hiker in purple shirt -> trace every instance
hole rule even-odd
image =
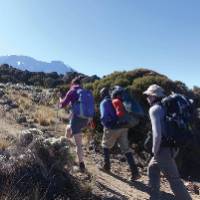
[[[81,88],[82,90],[80,77],[77,77],[72,80],[70,89],[62,99],[60,96],[60,108],[62,108],[69,105],[72,106],[70,118],[70,122],[66,129],[66,132],[68,137],[72,137],[73,136],[75,141],[77,154],[79,161],[79,163],[80,171],[83,172],[85,171],[85,166],[83,157],[82,140],[82,131],[81,133],[82,128],[86,127],[88,123],[88,119],[84,119],[77,116],[75,110],[73,109],[73,105],[78,101],[79,97],[79,95],[77,91]]]

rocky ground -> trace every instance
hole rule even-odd
[[[0,140],[1,157],[4,159],[5,150],[10,148],[15,145],[15,138],[25,138],[25,142],[30,139],[30,133],[27,140],[27,132],[26,130],[35,130],[42,134],[44,141],[54,141],[61,136],[64,136],[65,126],[67,122],[66,117],[67,113],[62,111],[58,111],[54,101],[51,102],[54,91],[52,90],[41,90],[41,89],[23,85],[1,84],[0,87]],[[148,181],[145,168],[140,169],[142,176],[139,180],[132,183],[128,181],[130,174],[125,158],[119,154],[112,154],[112,171],[108,174],[98,170],[98,166],[102,160],[102,153],[85,140],[85,149],[84,147],[86,161],[87,171],[86,173],[80,173],[75,160],[70,164],[65,165],[65,169],[73,181],[74,187],[78,188],[75,193],[73,189],[74,194],[69,197],[57,197],[57,199],[102,199],[106,200],[129,199],[149,199],[147,183]],[[161,182],[161,199],[166,200],[175,199],[166,180],[162,175]],[[199,192],[200,183],[185,182],[186,185],[194,200],[200,199]],[[73,158],[74,147],[73,141],[67,141],[63,142],[70,147],[70,152]],[[65,192],[70,190],[64,190],[70,186],[65,184],[63,179],[63,184],[58,187],[62,187]],[[54,150],[48,151],[47,157],[55,156]],[[7,157],[5,162],[10,161],[12,154],[10,153]],[[48,142],[48,148],[52,149],[51,142]],[[34,196],[34,199],[42,199],[38,196]],[[21,199],[33,199],[33,197],[27,197]],[[57,161],[58,157],[53,158]],[[16,155],[21,159],[20,155]],[[1,158],[1,164],[3,161]]]
[[[92,152],[85,148],[85,152],[88,174],[82,174],[79,172],[73,174],[81,181],[85,181],[91,177],[92,177],[91,187],[91,191],[102,199],[111,199],[115,200],[119,199],[122,200],[131,199],[138,200],[149,199],[148,190],[148,178],[145,170],[140,170],[142,177],[138,180],[133,183],[129,181],[130,172],[127,165],[126,161],[124,157],[120,155],[113,155],[111,160],[112,164],[112,169],[110,174],[106,173],[98,169],[98,165],[102,162],[102,154],[97,152],[92,151]],[[174,199],[172,192],[168,183],[166,179],[161,175],[161,199],[166,200],[170,200]],[[185,184],[188,188],[188,189],[194,200],[200,199],[199,192],[200,183],[185,182]]]

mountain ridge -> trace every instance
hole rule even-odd
[[[50,62],[41,61],[31,57],[22,55],[8,55],[6,56],[0,56],[0,64],[7,64],[22,70],[27,70],[31,72],[43,72],[47,73],[56,72],[59,74],[64,74],[68,72],[72,72],[76,71],[69,66],[65,64],[64,63],[64,62],[56,60],[53,60]]]

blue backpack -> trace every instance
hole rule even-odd
[[[123,98],[123,102],[125,109],[128,113],[132,113],[134,115],[139,118],[142,117],[144,117],[144,111],[142,107],[136,99],[130,95],[130,93],[126,91],[124,91]]]
[[[81,118],[88,119],[93,117],[95,112],[95,107],[94,98],[92,92],[89,90],[84,89],[80,88],[76,91],[79,97],[77,101],[73,104],[73,111],[75,115]]]
[[[119,125],[121,122],[121,127],[124,128],[132,128],[139,124],[141,117],[144,117],[144,112],[142,108],[138,102],[131,96],[129,92],[120,86],[115,86],[111,94],[112,98],[114,98],[118,96],[120,96],[126,113],[125,112],[125,116],[121,118],[119,118]]]
[[[162,137],[162,145],[164,146],[177,147],[181,147],[187,145],[188,143],[192,138],[192,130],[191,126],[192,118],[193,111],[192,104],[188,98],[180,94],[175,94],[175,93],[165,98],[161,101],[161,104],[165,110],[165,132]]]
[[[130,93],[126,90],[120,86],[115,86],[115,87],[112,92],[111,94],[112,98],[116,96],[120,96],[122,100],[124,107],[127,113],[132,114],[136,117],[144,117],[144,111],[142,107],[134,97],[130,95]]]

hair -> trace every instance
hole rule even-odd
[[[110,96],[109,91],[109,89],[105,87],[100,90],[100,94],[101,98],[105,98],[106,96]]]
[[[152,103],[153,104],[158,103],[162,101],[163,97],[159,97],[155,96],[154,95],[155,99]]]
[[[80,85],[81,83],[81,77],[79,75],[77,78],[76,76],[73,80],[72,78],[71,84],[75,84]]]
[[[115,91],[117,92],[113,92],[111,95],[113,99],[116,98],[122,98],[123,92],[121,91]]]

